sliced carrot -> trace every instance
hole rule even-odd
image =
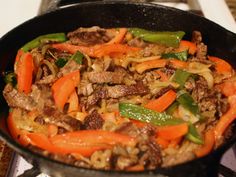
[[[146,61],[136,65],[135,68],[135,69],[138,73],[142,73],[147,70],[156,68],[160,68],[165,67],[165,64],[166,66],[168,60],[164,59],[156,59],[158,60],[154,60]]]
[[[21,57],[24,53],[24,51],[20,49],[19,49],[16,56],[15,60],[15,64],[19,61]]]
[[[139,128],[142,128],[147,125],[147,123],[139,121],[139,120],[130,119],[130,121],[134,124]]]
[[[176,148],[177,145],[182,141],[182,137],[181,137],[171,140],[169,146],[175,148]]]
[[[145,106],[146,108],[154,110],[158,112],[162,112],[172,104],[175,100],[177,95],[175,94],[177,93],[172,90],[170,90],[168,91],[158,98],[154,100],[150,100]]]
[[[19,92],[23,92],[27,94],[31,92],[31,88],[33,77],[34,64],[33,63],[33,58],[31,54],[32,53],[27,52],[22,55],[18,61],[17,66],[16,64],[17,72],[17,87]]]
[[[46,135],[38,133],[29,133],[28,136],[30,138],[31,142],[31,144],[40,148],[48,151],[54,153],[62,154],[77,153],[82,155],[83,156],[89,156],[94,152],[98,150],[100,150],[110,148],[110,146],[106,145],[87,145],[85,146],[81,144],[72,144],[66,139],[61,139],[61,145],[56,145],[51,142],[51,138],[48,138]]]
[[[172,140],[183,136],[187,134],[188,130],[188,125],[187,123],[183,123],[183,124],[176,125],[162,126],[158,126],[157,129],[157,137],[159,137],[166,140]]]
[[[185,40],[181,40],[180,43],[179,48],[176,50],[180,52],[181,51],[188,50],[188,53],[192,55],[194,55],[196,53],[197,49],[197,47],[195,43]]]
[[[48,127],[48,136],[51,137],[55,136],[58,132],[58,127],[57,126],[53,124],[49,124]]]
[[[159,137],[157,137],[156,140],[157,144],[158,144],[164,149],[168,147],[170,143],[170,141]]]
[[[208,56],[208,59],[214,62],[215,63],[215,67],[216,71],[220,74],[227,75],[229,77],[233,76],[232,75],[232,72],[233,70],[230,64],[224,60],[220,58],[212,56]]]
[[[230,105],[230,106],[229,110],[222,116],[220,118],[216,125],[215,130],[215,135],[216,139],[220,138],[223,134],[225,131],[229,126],[236,118],[236,95],[232,95],[234,96],[230,96],[228,97],[228,101]]]
[[[137,171],[144,171],[144,166],[139,164],[139,165],[132,166],[125,169],[127,171],[134,171],[132,172]]]
[[[106,44],[110,44],[121,43],[122,42],[127,32],[127,28],[119,28],[119,31],[117,35],[111,40]]]
[[[171,64],[171,66],[172,64],[174,68],[180,69],[184,69],[188,67],[188,63],[187,62],[175,59],[171,59],[173,60],[169,60]]]
[[[91,57],[95,57],[94,54],[94,47],[80,46],[74,45],[67,43],[59,43],[55,44],[52,44],[52,47],[62,51],[67,51],[72,54],[76,53],[77,51],[81,51],[80,52],[85,54]]]
[[[206,155],[211,152],[214,147],[215,141],[215,137],[214,130],[212,129],[210,130],[209,130],[205,133],[204,138],[204,145],[200,147],[201,148],[195,150],[194,152],[197,157],[202,157]]]
[[[229,80],[227,81],[222,83],[216,86],[216,88],[218,88],[224,95],[228,97],[229,96],[236,95],[236,81],[233,81]]]
[[[51,140],[54,145],[60,146],[64,146],[70,144],[70,146],[78,145],[85,145],[83,146],[90,145],[96,145],[103,144],[114,145],[118,143],[125,145],[129,145],[131,146],[135,145],[136,141],[135,138],[125,135],[118,133],[108,131],[98,130],[82,130],[80,131],[70,132],[52,137]]]
[[[56,81],[52,86],[53,95],[55,103],[55,104],[59,109],[63,110],[65,104],[68,100],[69,97],[73,92],[80,81],[80,71],[75,71],[71,73],[64,76]]]
[[[156,70],[156,73],[160,75],[160,81],[164,82],[169,80],[169,76],[160,70]]]
[[[70,96],[68,100],[69,106],[68,110],[68,114],[72,114],[73,116],[73,113],[78,112],[80,110],[79,105],[79,101],[78,96],[75,90],[74,90]]]
[[[106,45],[101,45],[96,48],[94,52],[94,56],[98,57],[99,58],[105,56],[114,56],[118,55],[131,53],[140,51],[141,49],[137,47],[133,47],[123,44],[104,44]]]
[[[21,144],[21,145],[26,146],[30,143],[30,140],[27,135],[28,132],[23,130],[20,130],[17,126],[16,124],[13,116],[12,113],[9,113],[7,121],[9,131],[11,135],[15,140]]]

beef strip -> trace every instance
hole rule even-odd
[[[97,83],[100,84],[105,83],[116,84],[120,84],[122,83],[124,78],[126,74],[126,72],[124,70],[116,68],[114,72],[107,71],[95,72],[88,72],[87,75],[88,80],[93,83]]]
[[[80,121],[68,115],[67,115],[52,107],[45,107],[43,110],[42,116],[44,117],[44,122],[54,124],[65,129],[69,131],[75,131],[79,129],[80,129],[81,123]]]
[[[137,84],[131,85],[130,86],[124,85],[120,85],[110,86],[106,87],[107,91],[107,97],[114,98],[118,98],[127,96],[132,95],[144,95],[148,93],[149,93],[149,91],[148,87],[143,84],[142,82],[138,82]]]
[[[110,37],[109,34],[106,30],[96,26],[89,28],[79,28],[76,30],[72,32],[69,32],[67,36],[72,44],[77,45],[82,45],[87,46],[99,44],[102,44],[109,41],[111,39],[111,35]]]
[[[200,60],[200,61],[208,59],[207,58],[207,46],[205,44],[201,43],[197,45],[196,58]]]
[[[100,114],[96,111],[98,110],[93,110],[92,113],[85,117],[84,123],[83,124],[83,128],[86,129],[92,129],[96,130],[97,129],[101,129],[103,125],[104,121]]]
[[[202,37],[201,32],[197,31],[193,31],[192,36],[192,42],[197,43],[195,44],[200,44],[202,41]]]
[[[24,109],[30,111],[37,108],[37,102],[31,97],[26,95],[26,94],[18,92],[15,88],[11,87],[13,86],[9,84],[7,84],[4,89],[3,91],[3,95],[7,102],[10,107],[19,108]]]

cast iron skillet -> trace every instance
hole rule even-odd
[[[141,3],[133,3],[121,1],[113,2],[96,2],[82,3],[48,13],[32,19],[17,27],[5,35],[0,41],[0,71],[13,70],[14,59],[16,52],[22,45],[36,37],[43,34],[59,32],[66,32],[71,31],[79,27],[88,27],[96,25],[103,27],[139,27],[154,30],[182,30],[186,32],[185,38],[189,40],[193,30],[198,30],[202,32],[204,41],[209,47],[209,54],[227,59],[236,68],[236,35],[230,32],[218,25],[201,17],[182,11],[157,5]],[[111,171],[93,170],[75,167],[55,161],[32,152],[16,143],[10,136],[7,130],[5,122],[8,110],[8,107],[2,95],[4,84],[2,77],[0,83],[1,94],[0,97],[0,119],[1,123],[0,128],[0,136],[2,140],[6,141],[9,146],[17,152],[24,156],[27,160],[42,171],[50,175],[56,176],[105,177],[111,176],[116,177],[120,176],[125,177],[159,177],[163,176],[186,177],[212,177],[217,176],[219,162],[224,152],[236,142],[236,129],[234,128],[232,134],[224,144],[216,150],[205,157],[170,168],[162,168],[151,171],[137,172],[117,172]]]

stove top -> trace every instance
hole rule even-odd
[[[176,2],[168,2],[171,0],[156,0],[154,3],[173,7],[189,11],[196,12],[203,15],[213,21],[221,25],[227,29],[231,31],[236,33],[236,24],[233,17],[228,8],[224,0],[188,0],[173,0]],[[9,1],[0,2],[0,30],[0,37],[8,31],[26,20],[35,16],[39,13],[43,13],[48,7],[48,3],[56,0],[26,0],[22,1],[8,0]],[[45,174],[40,174],[37,170],[26,171],[32,168],[32,165],[26,162],[22,157],[15,153],[14,154],[10,166],[8,170],[7,177],[27,176],[50,177]],[[231,172],[230,169],[236,172],[236,145],[226,152],[221,161],[221,171],[227,173]],[[8,8],[13,8],[14,14],[8,12]],[[4,16],[2,14],[7,14],[5,17],[8,16],[7,20],[2,19]],[[27,11],[25,11],[25,7],[27,7]]]

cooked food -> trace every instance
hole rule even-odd
[[[50,158],[80,167],[109,170],[139,171],[171,166],[183,163],[206,155],[221,145],[230,134],[230,127],[236,116],[236,87],[235,72],[231,65],[221,58],[208,55],[207,46],[203,43],[201,33],[193,30],[192,40],[183,40],[185,33],[181,31],[171,32],[167,31],[163,32],[151,31],[138,28],[112,28],[106,29],[97,27],[79,28],[67,34],[63,33],[48,34],[40,36],[24,45],[17,53],[14,66],[14,71],[5,73],[6,84],[3,94],[10,108],[9,115],[7,120],[9,130],[13,138],[22,145],[34,151]]]

